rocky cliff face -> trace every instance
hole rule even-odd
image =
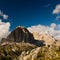
[[[44,46],[45,45],[43,40],[38,41],[40,40],[35,40],[33,34],[31,33],[24,27],[18,26],[20,27],[18,27],[10,33],[6,39],[4,37],[1,42],[1,43],[4,42],[5,42],[4,45],[7,41],[12,42],[19,42],[17,43],[22,42],[33,44],[37,46]]]
[[[9,42],[25,42],[25,43],[30,43],[36,45],[36,46],[52,45],[55,40],[54,39],[53,37],[47,34],[30,33],[25,27],[19,26],[19,27],[16,27],[16,29],[11,32],[6,39],[4,38],[2,39],[2,42],[5,42],[6,43],[8,40]],[[5,41],[6,41],[6,42]]]
[[[22,26],[18,27],[8,35],[7,39],[15,42],[28,42],[32,43],[34,39],[33,35],[24,27],[20,27]]]

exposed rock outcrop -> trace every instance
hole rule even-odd
[[[17,43],[22,42],[33,44],[37,46],[44,46],[45,45],[43,40],[35,40],[33,34],[28,31],[25,27],[20,26],[18,27],[9,34],[7,38],[3,38],[1,42],[1,43],[5,42],[9,41],[10,42],[19,42]],[[5,44],[6,43],[4,43],[4,44]]]
[[[15,43],[11,43],[3,45],[0,46],[0,60],[49,60],[50,59],[55,60],[52,58],[59,58],[60,56],[60,54],[55,51],[57,50],[53,47],[50,48],[46,47],[37,47],[34,45],[32,45],[28,43],[17,43],[13,42]]]
[[[20,60],[35,60],[36,59],[39,52],[40,48],[35,48],[37,49],[33,49],[29,54],[29,52],[25,53],[27,52],[22,52],[22,54],[17,58]]]
[[[22,52],[22,53],[18,58],[18,60],[45,60],[55,58],[59,57],[57,53],[53,50],[52,49],[52,48],[49,49],[45,47],[40,47],[36,48],[30,51],[30,54],[28,50],[28,52]]]
[[[14,41],[15,42],[27,42],[32,43],[34,39],[33,35],[24,27],[18,26],[20,27],[18,27],[8,35],[7,39],[10,40]]]

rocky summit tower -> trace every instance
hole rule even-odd
[[[34,40],[33,36],[26,28],[22,26],[17,26],[19,27],[15,27],[17,28],[11,32],[8,36],[7,39],[11,41],[18,42],[28,42],[32,43],[33,39]]]

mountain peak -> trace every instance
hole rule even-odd
[[[7,39],[10,40],[17,42],[23,42],[21,41],[28,42],[29,42],[34,39],[32,34],[24,27],[22,26],[17,26],[19,27],[15,27],[17,28],[15,29],[8,35]]]

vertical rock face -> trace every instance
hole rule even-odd
[[[10,33],[6,39],[4,39],[6,38],[2,39],[1,43],[5,42],[5,43],[9,41],[10,42],[23,42],[33,44],[37,46],[44,46],[45,45],[43,40],[38,41],[40,40],[35,40],[33,34],[31,33],[24,27],[18,26],[20,27],[18,27]]]
[[[19,42],[23,42],[21,41],[25,42],[29,42],[32,43],[34,39],[32,34],[24,27],[18,27],[8,35],[7,39],[12,41]]]
[[[49,35],[45,34],[40,34],[40,35],[36,33],[31,33],[24,27],[20,26],[18,27],[14,30],[8,35],[7,39],[2,39],[2,42],[7,41],[11,42],[9,41],[14,42],[22,42],[29,43],[33,44],[37,46],[46,46],[44,45],[48,46],[52,45],[54,42],[55,41],[53,37]]]

